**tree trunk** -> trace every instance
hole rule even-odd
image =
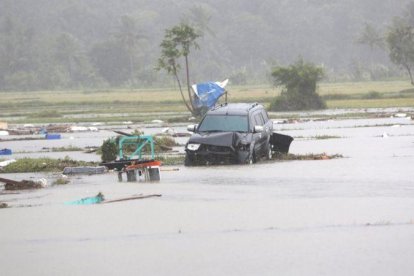
[[[193,101],[193,99],[191,91],[189,75],[189,69],[188,60],[188,56],[186,55],[185,57],[186,73],[187,89],[190,102],[192,110],[193,115],[195,115],[194,113],[195,109]]]
[[[411,84],[414,85],[413,77],[412,74],[410,66],[407,64],[403,65],[406,67],[406,71],[407,70],[410,77]]]
[[[176,78],[179,88],[182,98],[183,101],[189,111],[193,114],[192,104],[190,107],[188,104],[186,101],[186,100],[183,93],[181,83],[176,70],[174,66],[174,75]]]

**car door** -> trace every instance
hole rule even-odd
[[[261,111],[262,118],[263,116],[264,124],[264,128],[265,132],[266,140],[269,141],[273,132],[273,123],[269,118],[267,113],[263,108]]]
[[[257,155],[261,155],[265,154],[268,136],[266,133],[266,128],[263,117],[260,110],[259,110],[255,112],[254,112],[252,116],[254,126],[259,125],[259,126],[263,126],[264,130],[263,132],[255,133],[254,132],[255,144],[255,151]]]

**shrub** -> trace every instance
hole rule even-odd
[[[82,166],[92,166],[97,165],[93,162],[88,162],[72,160],[68,156],[63,159],[41,158],[25,158],[19,159],[15,162],[10,164],[3,168],[2,172],[7,173],[15,173],[36,172],[53,172],[62,171],[65,167]]]
[[[382,98],[382,94],[376,91],[371,91],[367,94],[365,94],[360,98],[365,99],[378,99]]]
[[[102,150],[101,157],[102,161],[105,162],[110,162],[116,160],[118,151],[118,148],[116,142],[112,139],[108,139],[104,141],[101,147],[101,152]]]
[[[301,58],[298,62],[288,67],[275,67],[272,73],[275,86],[282,86],[283,88],[281,95],[276,98],[270,105],[270,110],[275,111],[311,110],[314,109],[322,109],[326,108],[326,104],[316,91],[317,86],[317,82],[321,80],[323,76],[323,69],[309,63],[305,63]]]

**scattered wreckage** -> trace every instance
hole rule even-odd
[[[104,195],[100,192],[96,195],[97,196],[82,198],[83,199],[73,201],[65,202],[65,205],[86,205],[99,204],[103,204],[119,202],[126,201],[156,197],[160,197],[163,195],[159,194],[153,194],[145,195],[141,194],[124,197],[115,199],[107,200]]]
[[[35,181],[29,180],[25,180],[17,181],[5,178],[0,178],[0,182],[5,184],[3,189],[10,191],[19,190],[23,190],[38,189],[43,188],[47,186],[47,180],[42,178]]]
[[[123,181],[122,174],[125,172],[128,182],[133,182],[139,180],[139,177],[143,176],[145,181],[160,181],[160,171],[161,161],[155,160],[154,141],[153,136],[143,135],[134,135],[118,131],[115,132],[122,135],[118,140],[118,147],[119,151],[118,155],[119,159],[112,161],[99,164],[106,167],[110,170],[118,170],[118,181]],[[143,159],[143,150],[145,146],[150,146],[150,159]],[[132,153],[126,154],[126,149],[128,145],[133,147],[134,149]]]
[[[187,129],[193,133],[185,147],[186,154],[185,159],[185,166],[212,164],[232,163],[241,164],[246,163],[250,164],[254,163],[261,158],[271,159],[274,152],[288,153],[289,148],[293,138],[289,136],[277,133],[273,131],[273,123],[269,118],[267,113],[263,106],[256,103],[237,103],[229,104],[225,103],[217,106],[209,110],[198,125],[189,125]]]

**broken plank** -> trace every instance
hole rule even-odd
[[[100,204],[111,203],[125,201],[131,200],[142,199],[154,197],[160,197],[163,195],[159,194],[153,194],[149,195],[141,195],[129,197],[122,198],[111,200],[106,200],[100,203]]]

